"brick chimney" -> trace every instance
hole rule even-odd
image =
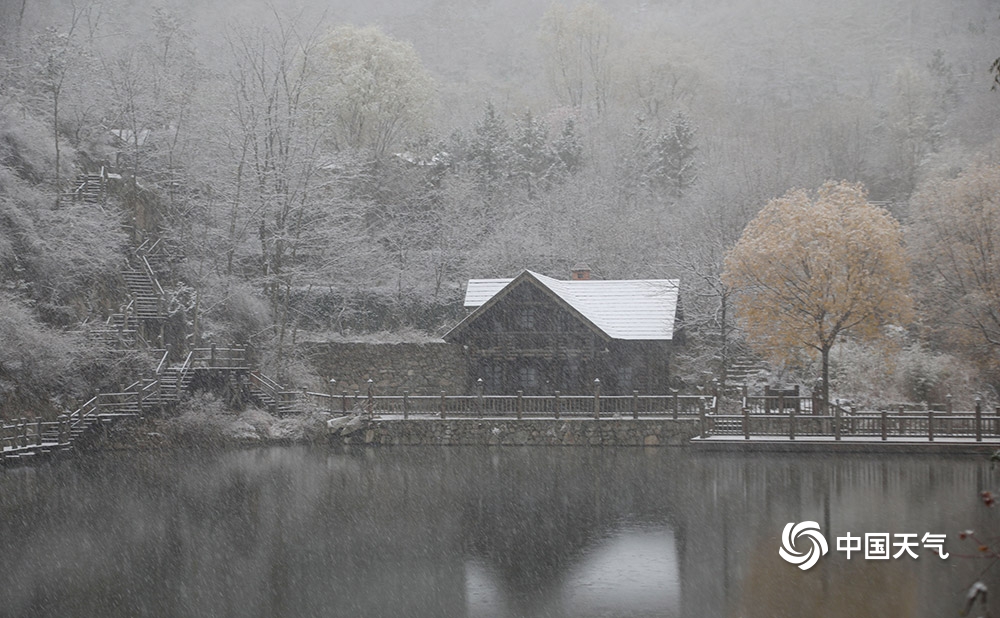
[[[571,268],[571,275],[570,280],[576,281],[579,280],[591,280],[591,274],[590,267],[585,263],[579,262]]]

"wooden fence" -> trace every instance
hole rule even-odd
[[[598,389],[593,395],[563,395],[557,391],[551,395],[525,395],[520,391],[513,395],[450,395],[443,391],[438,395],[410,395],[407,390],[400,395],[376,395],[370,387],[366,394],[356,390],[352,395],[345,391],[338,394],[305,391],[305,395],[320,407],[345,414],[358,408],[371,415],[396,415],[406,419],[412,416],[421,416],[481,418],[546,418],[579,417],[606,418],[629,417],[634,418],[649,417],[696,418],[700,414],[716,409],[717,399],[712,396],[671,394],[667,395],[641,395],[635,390],[632,395],[618,396],[601,395]]]
[[[795,402],[782,402],[781,406],[774,405],[768,413],[759,405],[744,405],[739,415],[707,412],[700,417],[702,439],[717,436],[741,436],[748,441],[752,437],[796,439],[825,437],[840,440],[845,437],[874,440],[905,439],[933,441],[937,439],[958,439],[980,441],[1000,438],[1000,405],[991,412],[986,409],[978,398],[973,411],[952,411],[950,402],[945,410],[909,410],[902,406],[895,410],[860,411],[835,404],[815,408],[811,397]]]

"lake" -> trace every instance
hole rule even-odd
[[[97,454],[0,473],[0,616],[148,616],[553,617],[922,616],[957,615],[966,588],[988,564],[957,532],[969,528],[990,539],[998,534],[997,512],[983,505],[977,492],[998,487],[986,456],[841,455],[837,456],[703,453],[688,448],[484,447],[341,448],[269,447],[243,450]],[[915,548],[920,558],[870,560],[836,550],[836,535],[924,533],[948,533],[945,561],[929,549]],[[829,543],[829,552],[806,572],[784,561],[777,554],[786,522],[816,521]],[[1000,565],[983,576],[996,598]],[[810,545],[800,536],[797,552]]]

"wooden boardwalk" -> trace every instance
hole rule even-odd
[[[739,414],[707,413],[700,418],[700,435],[694,442],[701,445],[746,443],[750,450],[764,444],[811,444],[840,449],[878,447],[889,449],[908,448],[917,445],[949,445],[953,446],[1000,445],[1000,407],[988,411],[978,398],[972,411],[954,411],[950,403],[939,409],[913,410],[901,405],[894,410],[861,411],[836,404],[824,405],[813,398],[782,398],[778,401],[759,401],[765,398],[745,398]]]

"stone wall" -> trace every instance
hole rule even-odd
[[[485,420],[481,419],[444,419],[382,420],[372,422],[368,427],[347,437],[333,436],[331,440],[353,444],[410,445],[439,446],[443,445],[580,446],[670,446],[686,444],[698,434],[698,419],[566,419]]]
[[[364,343],[344,342],[306,343],[307,353],[318,373],[326,379],[337,379],[336,392],[359,390],[365,394],[368,378],[373,380],[376,393],[398,395],[407,390],[414,395],[438,395],[442,389],[451,394],[468,394],[468,364],[463,347],[440,341],[417,343]]]

